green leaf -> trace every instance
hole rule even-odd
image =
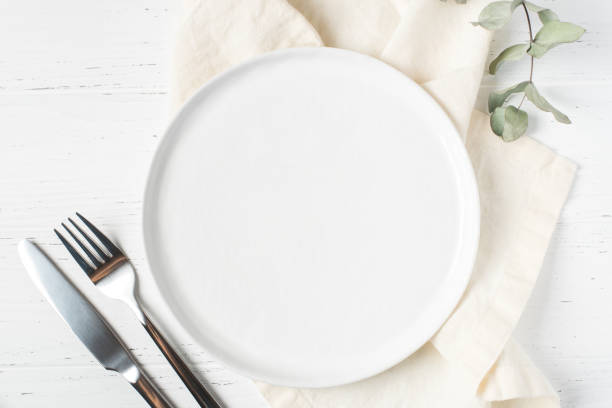
[[[529,44],[518,44],[507,48],[500,53],[489,65],[489,72],[492,76],[497,72],[498,68],[504,63],[508,61],[513,61],[518,60],[524,56],[529,48]]]
[[[492,113],[499,107],[501,107],[512,94],[523,92],[525,88],[529,83],[529,81],[525,81],[520,83],[506,89],[496,92],[490,92],[488,100],[488,108],[490,113]]]
[[[502,138],[506,142],[510,142],[516,140],[525,133],[528,126],[528,117],[527,113],[513,106],[509,106],[496,108],[490,119],[491,127],[494,133]]]
[[[525,4],[530,11],[537,13],[540,20],[543,24],[552,21],[559,21],[559,17],[552,10],[541,7],[529,2],[525,1]]]
[[[567,124],[571,123],[570,119],[564,114],[555,108],[543,97],[539,93],[533,83],[529,83],[526,87],[524,91],[527,98],[529,100],[537,107],[542,110],[546,112],[551,112],[554,116],[556,120],[562,123]]]
[[[505,124],[505,108],[497,108],[490,117],[490,122],[491,128],[495,134],[499,136],[503,136],[503,132]]]
[[[537,58],[541,57],[550,49],[563,43],[568,43],[576,41],[582,36],[585,31],[582,27],[567,22],[551,21],[546,23],[545,23],[536,35],[533,43],[527,53]]]
[[[522,0],[514,0],[512,1],[495,1],[486,6],[481,12],[479,16],[478,22],[473,22],[472,25],[481,26],[489,30],[496,30],[502,28],[510,19],[515,8],[522,3]]]

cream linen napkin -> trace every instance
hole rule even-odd
[[[436,335],[419,351],[390,370],[355,384],[323,389],[294,389],[258,383],[258,387],[272,407],[555,407],[559,404],[554,391],[517,344],[509,339],[536,280],[549,240],[574,177],[575,165],[527,137],[506,145],[490,132],[486,115],[473,109],[490,41],[490,33],[472,25],[486,0],[470,0],[466,6],[427,0],[190,0],[186,4],[175,52],[172,98],[175,109],[199,87],[216,74],[255,55],[281,48],[322,45],[350,49],[374,56],[394,66],[419,83],[443,106],[464,138],[478,179],[481,204],[481,240],[476,263],[469,286],[456,310]]]

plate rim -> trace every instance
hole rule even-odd
[[[258,55],[217,74],[197,89],[181,106],[174,114],[166,127],[149,164],[142,198],[141,225],[140,231],[144,245],[145,263],[162,300],[170,314],[194,342],[232,370],[244,376],[281,386],[310,388],[338,386],[355,382],[374,376],[400,363],[427,343],[452,315],[464,293],[471,277],[476,258],[480,237],[480,202],[475,173],[465,146],[454,124],[446,112],[434,98],[412,79],[394,67],[377,58],[350,50],[330,47],[300,47],[277,50]],[[165,148],[170,142],[173,131],[181,123],[181,119],[193,108],[201,94],[235,72],[246,68],[267,59],[281,58],[286,55],[303,53],[319,52],[364,59],[384,67],[397,75],[398,74],[429,102],[432,108],[438,110],[441,118],[453,133],[441,138],[446,149],[453,152],[448,154],[464,164],[456,171],[461,171],[463,175],[458,175],[457,179],[463,189],[461,197],[472,197],[470,202],[465,202],[461,238],[465,240],[466,219],[472,220],[468,226],[470,239],[463,253],[464,263],[469,264],[468,271],[460,275],[460,279],[454,274],[454,290],[445,304],[445,317],[440,321],[429,324],[429,333],[413,343],[417,346],[407,347],[403,353],[395,353],[393,357],[356,373],[351,373],[339,378],[329,378],[323,375],[315,380],[297,382],[281,376],[271,375],[237,364],[212,347],[203,343],[185,321],[183,314],[172,301],[167,289],[160,284],[160,278],[155,270],[151,253],[154,245],[151,243],[149,222],[151,210],[150,197],[156,182],[153,177],[156,169],[159,168]]]

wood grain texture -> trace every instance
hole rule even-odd
[[[72,406],[93,408],[113,406],[142,407],[147,405],[120,377],[101,368],[34,288],[17,258],[17,242],[24,237],[34,238],[75,280],[78,285],[117,326],[117,330],[162,391],[182,408],[196,405],[152,341],[122,305],[99,295],[51,233],[62,218],[78,210],[89,216],[126,250],[138,271],[143,292],[155,291],[146,267],[139,228],[142,190],[151,156],[167,123],[168,66],[174,2],[137,0],[129,1],[26,0],[0,3],[0,247],[0,407]],[[559,125],[547,114],[532,112],[529,134],[580,165],[578,176],[555,233],[536,288],[517,330],[517,338],[558,391],[564,408],[605,408],[612,406],[612,139],[608,125],[612,105],[612,4],[600,0],[568,1],[542,0],[539,4],[552,7],[564,19],[586,26],[587,32],[580,43],[556,48],[536,63],[534,79],[545,96],[575,122],[572,126]],[[249,381],[227,370],[190,341],[177,324],[164,322],[164,333],[172,333],[172,342],[230,407],[263,407],[267,406]],[[478,104],[482,109],[490,88],[505,86],[528,77],[527,61],[504,65],[497,77],[485,76]],[[523,17],[517,13],[510,28],[497,35],[491,55],[508,45],[528,37]],[[157,311],[154,298],[144,298],[148,310]],[[105,166],[110,157],[115,165],[111,172]]]

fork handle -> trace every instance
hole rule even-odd
[[[144,326],[147,331],[181,379],[195,399],[200,407],[211,408],[222,408],[216,400],[210,392],[206,390],[186,364],[174,350],[146,315],[144,317]]]

